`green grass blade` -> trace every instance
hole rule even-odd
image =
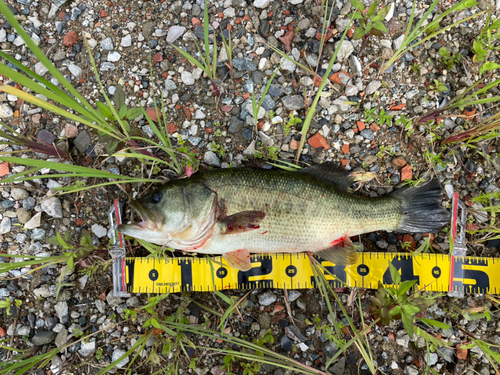
[[[96,125],[89,120],[88,120],[54,105],[34,96],[23,91],[15,88],[8,85],[2,85],[2,91],[9,93],[46,110],[67,118],[74,121],[82,123],[92,128],[100,130],[101,132],[110,136],[116,139],[121,139],[121,137],[105,128],[101,126]]]
[[[209,64],[210,60],[210,58],[209,53],[210,55],[209,46],[209,23],[208,6],[208,2],[209,1],[205,0],[204,5],[204,18],[203,22],[204,28],[204,39],[205,47],[204,45],[205,51],[205,60],[207,64]],[[215,44],[215,37],[214,40],[214,50],[216,49]],[[208,70],[210,70],[210,66],[209,65],[207,66]]]
[[[179,53],[184,57],[188,59],[192,64],[198,67],[204,71],[206,73],[207,73],[207,69],[197,60],[188,53],[180,48],[172,44],[170,45]],[[209,75],[210,77],[210,74],[206,74]]]
[[[88,108],[93,108],[85,99],[59,71],[52,63],[49,59],[28,35],[25,30],[21,27],[16,18],[4,1],[0,0],[0,13],[4,16],[14,29],[24,41],[26,45],[33,53],[37,58],[49,71],[58,81],[65,88],[82,103]]]

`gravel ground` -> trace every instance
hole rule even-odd
[[[71,83],[90,103],[102,99],[83,40],[87,38],[105,89],[110,96],[122,85],[128,107],[150,107],[163,95],[168,109],[164,115],[175,145],[180,138],[199,158],[200,168],[261,165],[267,160],[255,156],[275,154],[281,160],[293,161],[299,145],[302,122],[287,127],[291,115],[304,120],[306,112],[304,97],[317,82],[313,75],[286,60],[264,99],[256,133],[252,116],[250,91],[259,95],[282,59],[268,44],[289,52],[292,59],[306,66],[317,67],[320,47],[321,5],[311,0],[233,0],[209,1],[210,24],[217,34],[231,30],[234,72],[231,78],[226,52],[220,50],[216,81],[222,96],[216,97],[201,69],[194,67],[167,43],[171,42],[195,55],[193,37],[203,42],[203,0],[116,3],[100,1],[19,0],[7,3],[33,39]],[[439,162],[431,163],[423,156],[430,147],[428,126],[415,126],[410,137],[397,118],[417,118],[470,86],[465,68],[474,82],[478,77],[478,64],[472,61],[471,44],[486,22],[486,13],[425,43],[408,53],[381,75],[378,70],[399,46],[411,11],[412,1],[395,0],[386,21],[388,31],[383,37],[371,37],[361,51],[361,41],[354,41],[350,30],[335,63],[332,76],[317,109],[300,160],[301,164],[331,162],[349,169],[364,169],[378,175],[362,192],[374,196],[387,194],[406,180],[436,175],[449,192],[457,191],[469,207],[474,196],[497,191],[500,175],[499,140],[486,140],[476,149],[458,145],[443,150]],[[28,268],[16,269],[0,280],[0,299],[14,298],[23,302],[9,312],[0,309],[0,335],[6,345],[40,354],[78,338],[80,330],[89,333],[104,330],[89,340],[76,343],[53,358],[39,373],[96,373],[125,353],[144,331],[141,320],[122,322],[126,310],[146,305],[148,296],[113,297],[110,268],[98,265],[108,259],[107,212],[114,197],[126,201],[145,190],[143,186],[113,187],[49,198],[52,189],[68,182],[64,178],[53,178],[1,188],[0,227],[1,253],[57,256],[62,250],[47,241],[57,233],[68,233],[73,244],[88,232],[96,249],[93,260],[80,262],[74,273],[58,264],[30,274]],[[426,364],[438,374],[495,374],[481,349],[459,349],[471,340],[467,333],[500,346],[500,326],[495,308],[483,295],[469,295],[462,299],[439,298],[424,316],[452,325],[438,334],[452,349],[431,347],[429,357],[424,340],[410,338],[400,321],[373,327],[367,337],[380,373],[414,375],[426,372]],[[294,290],[287,292],[293,323],[286,308],[287,301],[282,290],[253,290],[240,307],[241,315],[229,318],[227,333],[253,341],[270,329],[275,341],[265,346],[320,370],[339,347],[324,336],[333,323],[319,290]],[[147,173],[130,161],[103,157],[104,149],[97,136],[84,127],[0,92],[0,119],[21,133],[52,145],[53,141],[70,153],[72,163],[130,175]],[[318,72],[323,74],[353,10],[349,2],[338,0],[329,2],[331,40],[325,42]],[[158,312],[163,319],[179,311],[193,324],[207,322],[215,330],[218,318],[180,295],[171,295],[160,303]],[[46,78],[51,79],[7,22],[0,17],[0,43],[1,49]],[[373,233],[361,238],[366,251],[402,251],[403,242],[414,248],[426,240],[420,235]],[[179,373],[223,374],[223,354],[188,351],[197,368],[188,370],[189,360],[181,355]],[[371,320],[368,308],[373,290],[337,290],[355,323],[361,325],[360,314]],[[329,370],[333,374],[367,374],[369,369],[353,345]],[[161,354],[157,363],[145,361],[157,346],[151,338],[133,366],[134,373],[150,373],[173,361],[172,353]],[[479,238],[469,234],[469,255],[498,257],[499,240],[471,243]],[[445,117],[434,131],[442,140],[467,125],[465,117]],[[443,24],[450,24],[492,6],[495,15],[498,6],[481,0],[479,5],[447,17]],[[211,293],[191,293],[191,298],[218,311],[222,302]],[[445,45],[452,55],[461,54],[464,62],[449,68],[439,58],[438,50]],[[435,252],[449,252],[448,232],[435,234],[432,245]],[[193,343],[227,350],[227,344],[200,336],[189,335]],[[478,212],[469,215],[468,230],[483,227],[488,218]],[[458,309],[485,308],[492,311],[491,318],[457,313]],[[141,116],[131,123],[149,138],[155,135]],[[24,171],[26,167],[2,164],[0,174],[7,175]],[[368,117],[372,109],[394,117],[386,122]],[[263,364],[260,374],[283,374],[287,371]],[[133,356],[129,356],[110,372],[121,373]],[[429,1],[417,3],[417,19],[428,8]],[[494,106],[483,105],[483,118],[493,115]],[[435,92],[435,80],[446,85],[446,92]],[[362,309],[351,301],[355,292],[361,296]],[[0,362],[14,355],[0,348]],[[442,12],[454,5],[453,1],[438,4]],[[27,158],[48,158],[43,155],[23,151]],[[236,360],[232,372],[242,374],[243,368]],[[232,291],[226,295],[244,297],[244,292]],[[144,250],[134,248],[133,256],[145,255]],[[170,177],[170,171],[158,171],[158,176]],[[149,55],[153,65],[153,82],[149,70]],[[9,146],[2,145],[2,151],[13,151]],[[442,203],[450,208],[448,196]],[[490,94],[499,95],[496,86]]]

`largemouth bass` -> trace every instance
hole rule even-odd
[[[367,198],[347,193],[347,187],[355,181],[355,175],[342,173],[334,166],[322,164],[313,166],[297,172],[267,170],[255,168],[223,169],[200,172],[187,179],[181,179],[169,182],[147,196],[131,202],[131,206],[141,216],[141,222],[120,225],[118,229],[124,234],[156,244],[194,253],[223,255],[231,266],[244,270],[251,269],[250,253],[291,253],[309,251],[335,264],[346,265],[357,263],[357,252],[349,237],[376,231],[391,231],[417,233],[435,233],[449,221],[449,214],[440,204],[442,191],[436,179],[418,187],[399,189],[384,197]]]

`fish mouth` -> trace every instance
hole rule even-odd
[[[136,201],[132,201],[130,204],[131,208],[139,215],[141,221],[136,222],[131,224],[132,225],[137,226],[145,230],[154,230],[158,229],[158,224],[157,226],[158,219],[154,213]]]

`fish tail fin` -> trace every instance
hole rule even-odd
[[[450,213],[441,206],[441,201],[442,191],[438,179],[434,179],[420,186],[401,189],[394,192],[391,195],[399,200],[401,206],[403,218],[399,226],[396,230],[398,232],[426,233],[436,233],[442,227],[450,222]]]

